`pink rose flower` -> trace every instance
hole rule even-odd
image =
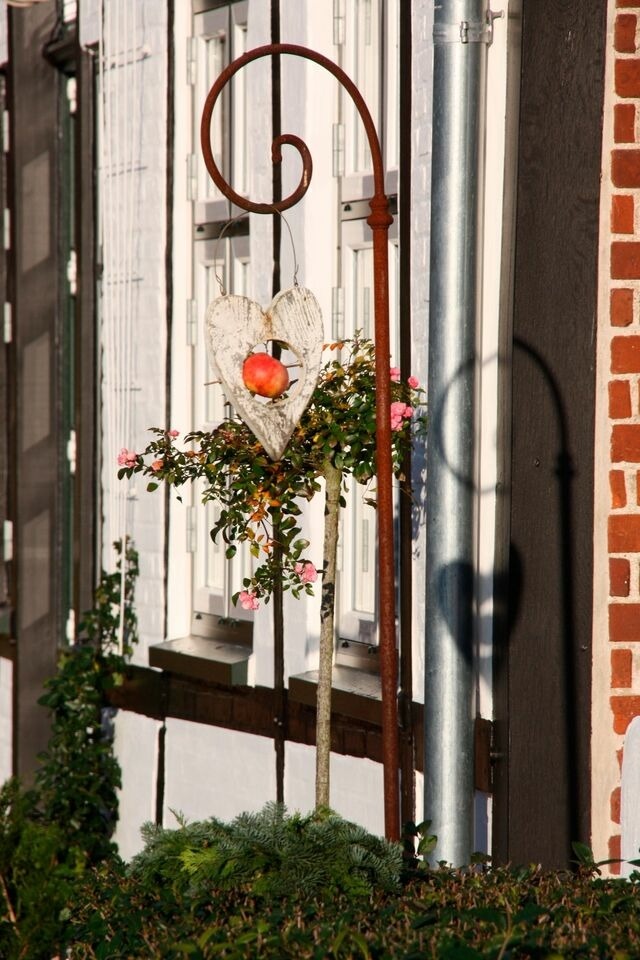
[[[295,571],[300,577],[303,583],[313,583],[317,581],[318,575],[317,571],[313,563],[309,561],[304,562],[299,562],[295,564]]]
[[[118,456],[117,461],[118,465],[130,468],[135,467],[136,465],[138,455],[135,451],[122,448]]]
[[[254,610],[258,609],[259,605],[258,599],[255,593],[251,591],[242,591],[239,595],[239,601],[244,610]]]
[[[407,379],[407,383],[409,387],[413,389],[417,389],[419,386],[419,379],[412,375]]]
[[[399,367],[390,367],[390,376],[391,380],[395,382],[399,382],[401,378],[401,373]]]
[[[172,438],[177,438],[179,435],[179,431],[175,430],[176,429],[172,429],[167,431],[167,436],[168,436]]]
[[[151,469],[156,472],[162,469],[163,465],[164,465],[163,460],[159,459],[154,461],[151,465]]]
[[[404,412],[406,405],[403,401],[395,401],[390,405],[391,427],[392,432],[400,429],[402,425]]]

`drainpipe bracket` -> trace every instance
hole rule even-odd
[[[435,23],[433,29],[433,40],[434,44],[454,43],[459,42],[463,44],[474,43],[485,43],[490,46],[493,41],[494,21],[504,17],[504,10],[496,12],[488,10],[485,19],[481,21],[473,21],[463,20],[456,23]]]

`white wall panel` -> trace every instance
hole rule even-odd
[[[6,63],[8,59],[8,29],[7,8],[5,2],[0,2],[0,64]]]
[[[379,835],[384,835],[383,778],[382,765],[366,759],[349,757],[332,753],[330,772],[330,807],[345,818],[360,824],[373,833]],[[286,749],[285,776],[285,802],[290,811],[307,812],[314,808],[315,784],[315,748],[300,744],[288,743]]]
[[[81,46],[87,46],[98,42],[100,30],[101,4],[101,0],[79,0],[78,19]]]
[[[13,678],[13,666],[10,660],[0,658],[0,785],[12,775],[13,764],[12,757],[13,707],[12,702]]]
[[[621,866],[621,874],[626,877],[639,868],[631,866],[629,861],[639,859],[640,853],[640,717],[636,716],[630,723],[625,736],[621,777],[621,856],[625,862]]]
[[[122,858],[129,861],[142,847],[140,828],[145,822],[154,820],[155,814],[157,748],[159,722],[124,710],[116,715],[114,748],[116,757],[121,766],[123,786],[119,794],[119,819],[114,838]]]

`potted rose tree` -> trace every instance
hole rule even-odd
[[[348,478],[371,487],[375,477],[375,362],[373,341],[357,337],[325,346],[330,356],[321,369],[318,384],[280,460],[272,461],[248,427],[239,419],[226,419],[211,432],[192,431],[179,447],[175,430],[152,428],[154,437],[143,452],[121,451],[119,477],[140,473],[149,477],[148,490],[154,491],[161,481],[175,487],[197,479],[204,480],[203,503],[214,499],[220,506],[219,518],[211,531],[212,539],[223,538],[228,559],[234,556],[238,543],[247,542],[257,562],[253,575],[232,599],[247,609],[256,609],[261,602],[268,602],[278,581],[296,597],[313,593],[313,584],[322,576],[320,645],[316,737],[316,804],[329,806],[330,703],[334,637],[334,596],[340,507],[345,504],[343,493]],[[424,429],[424,417],[415,412],[423,394],[415,377],[402,382],[398,368],[391,368],[391,395],[392,459],[395,476],[401,477],[403,461],[416,431]],[[300,532],[301,499],[309,500],[321,490],[321,479],[325,487],[325,521],[322,559]],[[371,490],[370,502],[375,503],[375,489]]]

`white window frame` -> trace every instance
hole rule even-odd
[[[339,537],[336,618],[339,641],[355,641],[374,645],[378,643],[377,558],[377,533],[375,509],[365,502],[373,493],[367,488],[350,478],[346,498],[346,505],[341,512]],[[371,232],[364,219],[342,220],[341,226],[342,274],[345,288],[344,307],[344,338],[352,338],[357,329],[363,329],[363,316],[356,308],[363,303],[362,291],[358,291],[358,280],[363,277],[358,261],[364,252],[370,252],[371,258],[368,268],[372,271],[372,243]],[[389,314],[390,340],[393,364],[397,365],[399,353],[398,268],[400,261],[396,220],[389,231]],[[366,337],[374,338],[374,311],[372,283],[368,311],[369,329],[363,330]],[[397,514],[398,491],[394,480],[394,513]]]
[[[402,0],[344,0],[345,12],[343,68],[360,89],[371,114],[380,139],[385,170],[385,190],[388,196],[398,192],[399,139],[399,5]],[[361,118],[351,98],[343,91],[341,107],[344,125],[344,172],[342,178],[342,199],[349,200],[370,197],[373,192],[372,161],[364,162],[366,134]],[[365,30],[370,36],[372,47],[369,62],[378,67],[377,74],[366,76],[370,71],[362,68],[363,34]],[[369,15],[365,16],[365,8],[369,8]]]
[[[195,70],[192,101],[191,146],[194,168],[194,191],[191,220],[193,229],[191,290],[198,326],[198,346],[193,352],[191,367],[191,421],[195,429],[211,430],[232,412],[220,385],[209,383],[216,377],[209,368],[202,330],[208,304],[221,293],[216,276],[220,277],[225,293],[249,294],[249,235],[229,235],[215,239],[225,225],[240,212],[220,192],[208,174],[200,147],[200,124],[205,99],[220,71],[247,50],[248,0],[239,0],[194,13],[192,23],[192,53]],[[251,575],[254,562],[247,545],[239,545],[235,558],[226,558],[227,545],[221,538],[214,544],[209,536],[219,507],[215,503],[201,504],[201,482],[193,495],[192,609],[195,616],[206,614],[252,622],[253,613],[231,603],[232,594],[242,589],[242,578]],[[246,164],[247,117],[245,72],[241,71],[224,88],[213,113],[211,127],[214,156],[223,176],[239,194],[246,194],[248,187]]]
[[[208,174],[200,148],[200,123],[204,102],[211,86],[220,71],[247,50],[248,0],[240,1],[194,15],[195,75],[193,138],[196,173],[196,199],[194,207],[194,221],[199,224],[224,221],[239,211],[230,212],[230,205],[217,188]],[[226,86],[214,109],[211,125],[214,157],[224,177],[239,195],[248,195],[248,172],[246,168],[247,118],[247,85],[244,71],[239,71]],[[217,45],[218,57],[213,55]]]
[[[243,588],[243,578],[252,575],[254,564],[247,544],[239,544],[235,558],[227,559],[225,555],[227,547],[221,536],[214,544],[210,536],[219,508],[215,503],[201,504],[201,485],[196,495],[195,522],[195,545],[193,571],[193,613],[213,614],[226,618],[252,621],[253,614],[238,605],[234,607],[231,601],[233,594]],[[238,236],[217,240],[203,240],[194,242],[194,291],[197,317],[203,319],[209,302],[220,295],[219,281],[228,293],[247,295],[249,291],[249,236]],[[226,403],[221,385],[209,382],[213,379],[204,346],[195,352],[193,360],[193,422],[198,429],[211,430],[232,413],[232,408]]]

